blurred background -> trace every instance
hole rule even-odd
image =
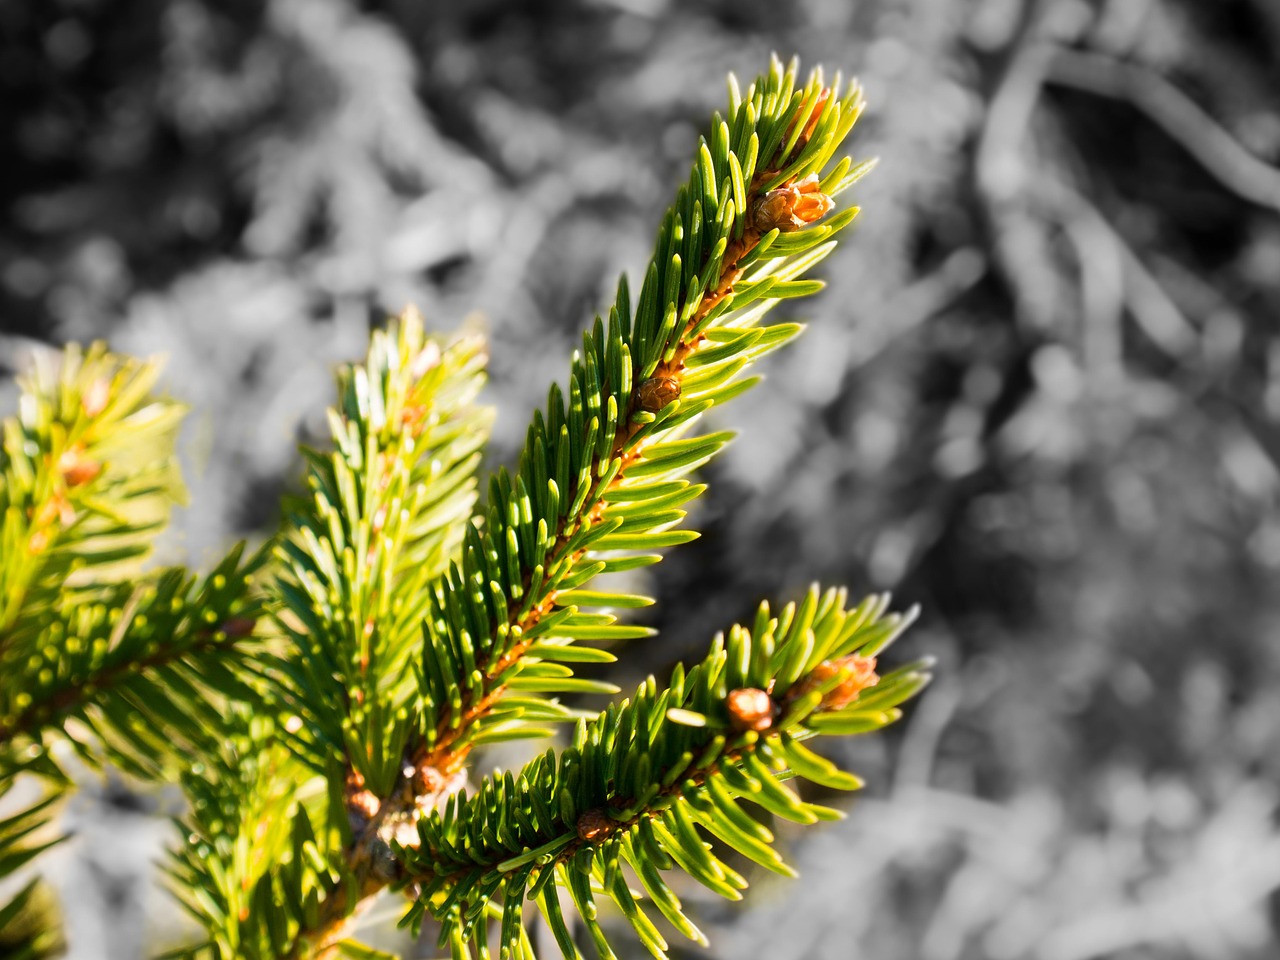
[[[937,655],[937,681],[891,735],[833,744],[834,756],[870,781],[843,823],[781,834],[802,881],[760,877],[746,906],[689,893],[718,957],[1044,960],[1273,958],[1280,949],[1280,510],[1280,5],[1274,0],[535,0],[366,0],[0,0],[0,368],[41,345],[104,337],[119,351],[168,355],[168,389],[193,408],[184,438],[192,505],[177,517],[165,559],[206,563],[233,538],[263,539],[276,526],[278,495],[299,482],[296,440],[321,433],[334,364],[361,355],[371,325],[411,301],[441,330],[477,323],[492,336],[491,402],[499,409],[491,462],[511,462],[530,414],[623,270],[635,277],[730,69],[747,83],[774,51],[861,77],[871,107],[852,137],[853,152],[883,161],[856,191],[864,212],[850,239],[820,269],[829,289],[797,307],[810,332],[767,365],[768,381],[722,414],[721,424],[746,429],[718,464],[694,525],[706,535],[655,569],[657,641],[631,650],[625,682],[700,654],[711,635],[766,597],[793,597],[815,578],[922,604],[924,616],[893,656]],[[142,797],[113,784],[92,786],[69,813],[82,835],[56,862],[72,957],[129,957],[182,940],[177,911],[156,884],[156,858],[173,798]]]

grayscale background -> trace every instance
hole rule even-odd
[[[801,882],[759,876],[745,905],[689,893],[718,958],[903,958],[909,960],[1246,960],[1280,953],[1280,328],[1280,4],[1273,0],[470,0],[0,0],[0,367],[41,345],[104,337],[118,350],[168,356],[167,388],[193,408],[183,441],[192,500],[165,545],[165,559],[206,563],[233,538],[263,539],[276,525],[278,497],[300,479],[296,442],[321,431],[335,363],[359,357],[372,324],[411,301],[441,330],[476,322],[492,336],[493,464],[511,462],[529,416],[624,269],[635,277],[731,69],[747,83],[774,50],[861,77],[870,105],[851,148],[882,163],[855,191],[864,216],[821,270],[829,289],[790,311],[812,323],[805,338],[768,362],[766,383],[719,416],[743,435],[708,472],[711,488],[692,524],[706,534],[655,569],[657,639],[630,649],[624,683],[700,654],[711,635],[767,597],[792,597],[816,578],[923,604],[923,618],[892,656],[936,655],[937,682],[888,735],[832,742],[831,754],[870,781],[843,823],[780,833]],[[130,958],[181,942],[185,929],[153,866],[179,798],[90,780],[65,815],[80,837],[52,861],[73,958]]]

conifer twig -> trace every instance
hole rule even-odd
[[[803,741],[824,733],[871,732],[898,718],[897,705],[917,692],[929,678],[920,663],[878,677],[875,659],[915,616],[885,615],[886,597],[872,597],[847,610],[844,592],[813,589],[801,603],[785,606],[775,618],[763,604],[751,629],[739,626],[717,638],[706,658],[686,674],[679,666],[665,690],[649,678],[634,697],[577,726],[571,745],[558,758],[550,750],[518,772],[485,779],[471,798],[459,798],[420,821],[417,847],[400,849],[417,901],[405,922],[416,926],[427,911],[442,924],[440,946],[451,945],[454,956],[467,957],[469,940],[486,956],[488,912],[503,915],[501,950],[515,950],[522,902],[538,900],[567,957],[575,955],[552,889],[565,885],[602,956],[613,955],[596,921],[595,896],[613,898],[655,958],[665,956],[666,944],[619,877],[623,862],[633,868],[656,908],[685,936],[706,943],[660,874],[675,865],[715,892],[735,900],[747,882],[705,846],[696,829],[701,828],[764,867],[786,876],[795,876],[770,845],[773,835],[740,807],[744,798],[783,818],[806,824],[838,816],[836,811],[801,801],[782,781],[798,775],[835,789],[857,789],[861,782],[803,746]]]

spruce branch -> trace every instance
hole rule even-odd
[[[68,345],[57,365],[38,359],[31,374],[21,381],[22,395],[18,415],[4,419],[0,464],[0,649],[9,644],[14,626],[40,620],[52,603],[75,590],[89,590],[134,577],[174,504],[186,497],[173,451],[175,432],[185,409],[150,393],[159,374],[159,364],[112,356],[101,343],[84,350]]]
[[[404,922],[416,927],[427,912],[442,925],[440,946],[451,945],[455,956],[490,956],[488,916],[501,915],[500,952],[519,956],[522,903],[535,899],[566,957],[577,957],[554,887],[566,887],[601,958],[615,956],[597,919],[597,895],[613,899],[654,957],[665,957],[666,941],[629,889],[621,867],[631,868],[659,913],[682,935],[706,943],[661,874],[676,866],[719,895],[738,900],[747,881],[713,852],[704,833],[775,873],[794,875],[770,845],[773,835],[741,803],[745,800],[779,817],[805,824],[840,816],[839,812],[803,801],[782,782],[795,775],[837,789],[857,789],[862,783],[807,748],[803,742],[820,734],[871,732],[899,718],[898,706],[927,683],[926,663],[909,665],[877,678],[876,658],[915,616],[886,614],[887,596],[871,597],[848,610],[845,591],[813,589],[800,604],[788,604],[775,617],[763,603],[751,628],[739,626],[717,637],[705,659],[686,674],[679,666],[661,691],[651,676],[629,699],[578,725],[569,748],[538,756],[520,772],[487,777],[472,797],[459,796],[418,823],[419,844],[396,847],[417,897]]]
[[[97,343],[86,350],[70,345],[56,363],[39,360],[23,382],[18,414],[4,420],[0,467],[0,763],[5,770],[32,769],[56,779],[59,771],[46,755],[47,735],[55,735],[95,763],[107,759],[139,775],[154,777],[208,735],[203,725],[216,715],[214,703],[238,690],[233,665],[241,659],[259,610],[248,586],[263,557],[246,557],[239,546],[200,582],[180,568],[142,575],[138,572],[172,506],[185,497],[172,445],[183,407],[153,395],[159,364],[118,357]]]
[[[19,623],[0,652],[0,763],[11,765],[45,754],[51,734],[72,745],[85,760],[97,765],[106,760],[137,776],[154,780],[214,744],[226,697],[257,699],[246,668],[248,655],[258,646],[252,635],[263,608],[253,583],[266,558],[264,550],[247,556],[242,544],[231,551],[206,577],[197,579],[181,568],[167,569],[133,583],[114,584],[91,600],[70,593],[56,598],[40,619]]]
[[[139,572],[173,505],[186,497],[172,447],[183,407],[153,395],[159,364],[114,356],[98,343],[85,350],[70,345],[55,363],[41,358],[22,381],[18,415],[5,419],[0,447],[0,794],[7,793],[22,772],[39,775],[51,790],[44,800],[0,822],[0,877],[15,871],[62,838],[29,842],[35,831],[48,829],[51,808],[69,784],[49,748],[56,742],[71,745],[87,762],[112,764],[150,780],[172,774],[212,747],[227,698],[251,692],[244,665],[261,607],[251,584],[265,557],[237,547],[202,579],[180,568]],[[61,939],[41,921],[35,880],[0,907],[0,945],[6,956],[43,957],[57,951]]]
[[[447,343],[427,337],[417,312],[410,310],[373,337],[366,362],[338,372],[338,403],[329,418],[335,448],[330,454],[307,450],[309,494],[292,504],[275,552],[277,563],[268,589],[279,628],[290,642],[285,650],[264,660],[269,692],[279,703],[282,723],[265,736],[238,740],[203,800],[221,811],[215,819],[192,818],[179,880],[210,894],[194,907],[212,932],[211,949],[223,956],[283,957],[309,955],[318,931],[331,931],[390,880],[389,846],[376,840],[369,800],[374,789],[385,792],[401,773],[406,739],[414,725],[417,684],[410,662],[418,653],[428,586],[455,556],[476,497],[474,474],[492,414],[473,402],[483,382],[485,351],[480,338],[466,334]],[[202,874],[210,850],[257,844],[261,832],[278,844],[259,847],[253,856]],[[306,800],[290,788],[290,777],[329,786]],[[240,766],[256,771],[250,784],[234,773]],[[273,797],[269,815],[263,814],[263,797]],[[294,767],[280,761],[286,747]]]
[[[465,336],[443,346],[425,335],[421,318],[411,309],[384,333],[375,333],[366,363],[339,372],[339,407],[329,413],[335,450],[327,455],[307,450],[309,496],[293,504],[277,553],[281,568],[273,589],[281,626],[293,643],[275,663],[276,678],[287,703],[304,722],[293,742],[296,752],[322,774],[334,760],[349,767],[361,786],[385,794],[401,771],[403,748],[416,721],[412,711],[416,690],[410,662],[417,654],[428,588],[456,552],[476,496],[474,474],[492,415],[472,402],[483,383],[484,349],[478,337]]]

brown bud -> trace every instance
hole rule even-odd
[[[416,801],[416,805],[421,809],[426,809],[432,806],[441,807],[447,800],[449,796],[466,787],[467,783],[467,773],[465,767],[452,772],[443,771],[428,763],[411,764],[404,772],[408,776]]]
[[[647,379],[640,383],[636,392],[637,405],[639,409],[649,412],[656,413],[681,396],[681,386],[679,381],[671,377],[658,376]]]
[[[423,405],[410,404],[405,406],[401,412],[400,417],[401,427],[415,438],[421,434],[431,413],[431,408]],[[380,481],[380,488],[384,490],[391,480],[390,472],[384,472]]]
[[[376,795],[364,788],[347,796],[347,803],[349,810],[358,813],[367,819],[371,819],[377,814],[381,804]]]
[[[76,516],[74,508],[63,492],[55,489],[49,498],[40,507],[33,516],[33,525],[38,528],[50,526],[56,521],[64,527],[69,527],[75,522]]]
[[[363,776],[356,769],[348,769],[344,781],[344,797],[347,809],[348,818],[354,830],[362,829],[364,825],[375,817],[381,806],[381,802],[375,794],[366,788]]]
[[[412,769],[411,785],[416,796],[423,796],[432,795],[438,792],[443,788],[445,780],[444,775],[433,766],[421,765]]]
[[[788,692],[787,700],[794,700],[825,684],[834,677],[839,677],[837,684],[824,695],[818,709],[824,711],[838,711],[856,701],[861,691],[877,684],[880,678],[875,672],[876,658],[851,654],[833,661],[824,661],[816,667],[798,684]]]
[[[85,456],[83,445],[77,444],[63,452],[58,461],[58,468],[62,478],[68,487],[80,486],[93,480],[102,470],[103,465]]]
[[[613,832],[614,822],[601,810],[596,808],[585,811],[577,820],[577,831],[579,838],[586,842],[590,843],[605,839]]]
[[[749,207],[750,226],[758,233],[766,233],[775,228],[783,232],[791,232],[817,220],[834,208],[834,201],[819,190],[819,181],[816,174],[812,174],[802,180],[768,191],[754,200]]]
[[[727,707],[731,724],[736,730],[762,732],[771,728],[774,712],[774,704],[768,693],[758,688],[741,688],[730,692],[727,699]]]

